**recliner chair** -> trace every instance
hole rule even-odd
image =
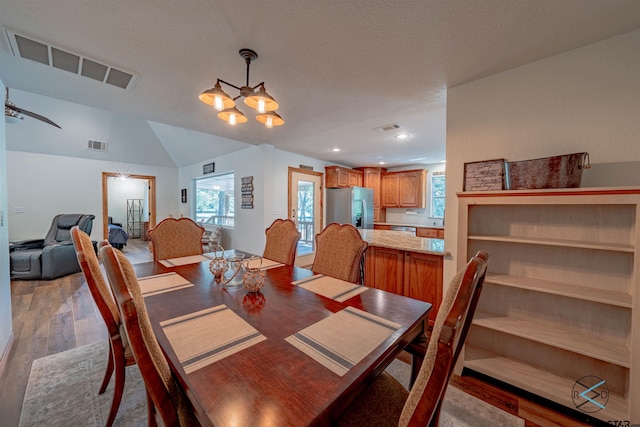
[[[81,271],[71,239],[70,229],[77,225],[79,229],[90,235],[95,215],[79,214],[59,214],[54,217],[51,227],[44,239],[27,240],[11,243],[10,248],[10,279],[49,280]]]

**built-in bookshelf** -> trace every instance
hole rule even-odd
[[[604,421],[619,420],[640,423],[640,403],[640,290],[638,250],[640,244],[637,226],[640,222],[640,189],[622,188],[567,189],[459,193],[458,261],[461,265],[480,249],[489,252],[490,259],[484,287],[466,344],[464,366]],[[584,391],[595,384],[594,377],[605,382],[589,391]]]

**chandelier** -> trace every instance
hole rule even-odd
[[[249,85],[249,75],[250,65],[252,61],[258,58],[257,53],[250,49],[241,49],[239,52],[240,56],[245,59],[246,65],[246,85],[241,87],[232,84],[218,78],[214,87],[205,91],[199,95],[199,99],[204,103],[214,107],[218,112],[217,116],[231,125],[247,122],[247,118],[241,111],[236,108],[236,100],[241,97],[244,97],[244,103],[258,112],[256,120],[269,128],[283,125],[284,121],[280,115],[274,111],[280,106],[266,91],[263,82],[251,87]],[[221,83],[225,84],[238,90],[240,94],[234,98],[230,96],[222,90]]]

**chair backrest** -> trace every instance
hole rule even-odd
[[[189,218],[166,218],[159,223],[152,229],[148,233],[153,245],[153,256],[155,261],[193,255],[203,254],[202,239],[205,229]]]
[[[364,253],[368,246],[367,242],[363,240],[358,230],[352,224],[343,224],[331,223],[320,233],[316,235],[316,253],[312,268],[312,272],[333,277],[355,283],[360,283],[360,273],[361,263]]]
[[[166,426],[183,425],[190,425],[182,421],[189,416],[187,400],[173,380],[169,365],[155,337],[136,275],[132,265],[124,255],[107,243],[103,243],[99,250],[105,269],[106,274],[120,312],[131,349],[146,387],[147,393],[153,403],[156,412]]]
[[[266,238],[266,242],[263,257],[282,263],[289,265],[293,265],[295,260],[297,244],[301,236],[295,223],[289,219],[277,219],[265,230]]]
[[[71,227],[71,237],[76,253],[78,261],[92,296],[100,313],[103,318],[110,337],[114,337],[119,336],[121,323],[118,309],[108,284],[104,276],[100,267],[98,258],[89,235],[81,230],[78,226]]]
[[[488,255],[484,252],[479,252],[456,275],[450,283],[437,315],[427,349],[424,361],[407,399],[400,418],[399,426],[416,425],[430,425],[433,419],[438,418],[445,391],[471,323],[482,287],[487,267]]]
[[[44,246],[72,241],[70,231],[72,227],[77,226],[82,231],[90,235],[92,228],[93,220],[96,216],[89,214],[58,214],[53,218],[51,226],[47,234],[44,239]]]

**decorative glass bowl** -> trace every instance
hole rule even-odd
[[[224,273],[222,277],[222,281],[224,286],[230,288],[241,286],[243,283],[242,266],[242,262],[245,256],[243,253],[234,252],[233,254],[226,255],[225,258],[228,264],[228,269]]]
[[[259,257],[260,261],[257,267],[250,267],[250,262],[256,260],[255,256],[254,258],[248,259],[243,262],[243,268],[245,272],[242,281],[244,288],[250,293],[254,293],[259,292],[262,287],[263,287],[265,278],[264,271],[261,270],[262,261],[262,257]]]

